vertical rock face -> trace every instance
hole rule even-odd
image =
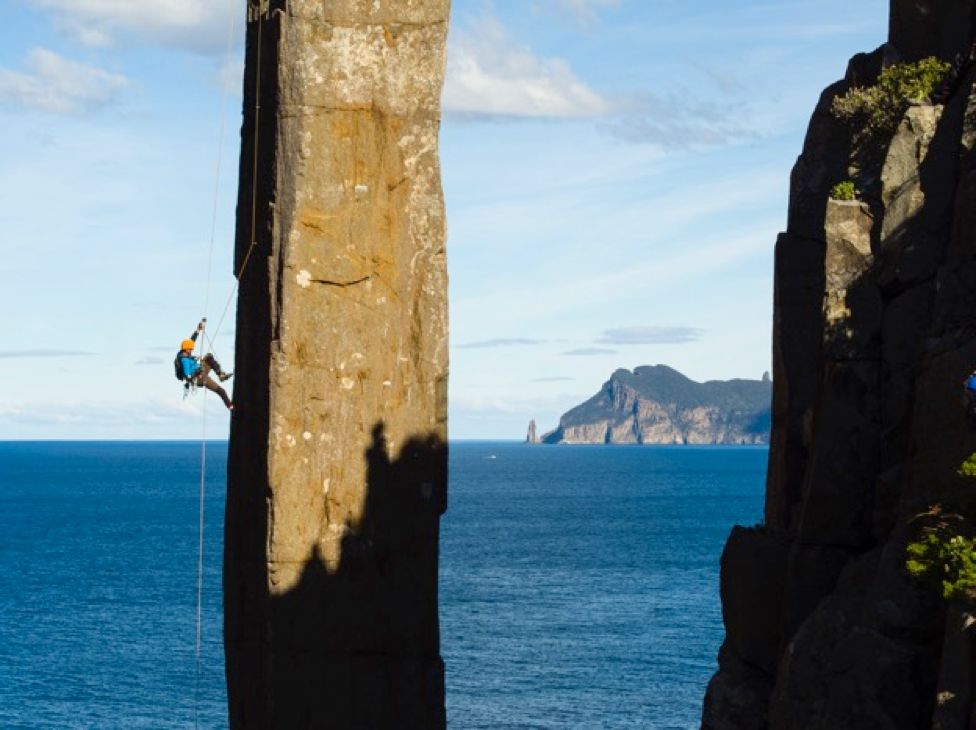
[[[255,0],[249,7],[236,266],[239,277],[234,418],[231,431],[225,553],[225,641],[231,728],[397,727],[434,729],[445,725],[437,608],[438,523],[446,504],[447,297],[444,217],[438,157],[439,102],[444,70],[449,0]]]
[[[722,558],[722,598],[727,637],[705,699],[703,729],[839,730],[974,727],[971,610],[951,612],[947,627],[945,606],[904,571],[909,519],[931,505],[937,486],[953,482],[958,465],[976,449],[976,431],[965,419],[960,382],[976,364],[976,156],[976,70],[970,60],[959,61],[939,102],[911,105],[883,147],[874,168],[860,169],[852,151],[852,132],[830,114],[831,101],[854,85],[871,85],[886,64],[936,55],[950,61],[974,42],[974,0],[891,0],[890,43],[851,60],[846,78],[826,90],[815,110],[801,156],[792,173],[788,228],[777,241],[775,267],[773,418],[764,526],[733,531]],[[830,186],[859,173],[861,201],[829,201]]]
[[[536,423],[533,418],[529,423],[527,431],[526,443],[531,444],[539,444],[539,437],[537,431],[537,427]]]

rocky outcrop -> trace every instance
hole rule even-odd
[[[443,665],[439,653],[437,601],[438,524],[446,505],[447,318],[444,216],[438,158],[439,102],[444,70],[449,0],[337,0],[254,0],[249,11],[235,273],[239,275],[234,410],[229,451],[224,585],[227,674],[230,728],[444,727]]]
[[[529,423],[527,431],[526,443],[531,444],[537,444],[540,442],[539,437],[537,431],[537,427],[536,423],[533,418]]]
[[[761,381],[745,380],[694,382],[668,366],[640,366],[632,372],[622,369],[616,371],[595,396],[563,415],[557,428],[541,437],[544,443],[585,444],[590,443],[645,444],[759,444],[768,442],[771,385],[768,378]]]
[[[889,44],[851,59],[846,78],[826,90],[813,114],[804,147],[792,174],[788,228],[777,241],[775,262],[773,420],[763,528],[733,530],[722,557],[722,595],[726,637],[704,704],[703,729],[822,730],[975,728],[971,609],[948,611],[937,594],[905,573],[905,548],[913,516],[930,506],[939,487],[957,479],[956,468],[976,447],[976,431],[965,420],[959,383],[976,362],[976,155],[976,72],[963,54],[938,102],[919,102],[908,108],[894,133],[884,140],[874,168],[854,156],[851,131],[830,114],[831,101],[854,85],[871,85],[886,64],[936,55],[948,60],[967,51],[974,37],[974,0],[892,0]],[[843,202],[828,199],[832,184],[858,175],[860,200]]]

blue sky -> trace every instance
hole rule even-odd
[[[884,42],[888,2],[694,0],[453,0],[441,151],[449,227],[452,438],[520,438],[532,417],[547,431],[564,411],[594,393],[615,368],[665,362],[697,380],[757,377],[770,368],[773,243],[785,224],[789,173],[820,90],[843,75],[848,57]],[[214,324],[232,293],[231,253],[240,121],[242,3],[235,0],[26,0],[5,17],[0,59],[0,194],[5,203],[3,254],[0,258],[0,308],[5,311],[0,356],[7,375],[0,383],[0,438],[197,438],[202,427],[203,394],[186,401],[170,371],[173,351],[205,310]],[[233,360],[233,304],[214,346],[223,360]],[[207,403],[207,435],[226,436],[226,417],[214,399]]]

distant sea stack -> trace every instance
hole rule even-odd
[[[530,420],[527,431],[526,443],[531,444],[538,444],[540,441],[537,432],[537,425],[534,419]]]
[[[623,368],[615,371],[596,395],[562,415],[558,428],[543,435],[541,441],[548,444],[763,444],[769,442],[772,385],[767,373],[763,380],[740,379],[699,383],[664,365],[638,367],[632,372]]]
[[[976,729],[976,590],[963,591],[948,553],[956,548],[972,554],[962,533],[976,534],[973,483],[957,470],[976,449],[976,426],[967,419],[960,382],[976,365],[976,52],[976,0],[892,0],[888,43],[851,59],[844,78],[825,89],[813,113],[803,149],[791,175],[787,229],[776,242],[773,331],[773,419],[764,518],[759,526],[733,528],[722,555],[720,587],[726,636],[704,703],[702,730],[921,730]],[[936,67],[922,91],[895,94],[893,80]],[[945,552],[912,567],[928,580],[909,574],[908,557],[931,549]],[[872,115],[883,107],[890,112],[883,125]]]

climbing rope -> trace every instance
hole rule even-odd
[[[194,727],[199,728],[199,703],[201,671],[202,639],[202,615],[205,539],[205,515],[207,448],[207,398],[203,399],[201,419],[201,432],[197,572],[196,597],[195,664],[194,687]],[[226,127],[225,114],[227,91],[222,89],[218,101],[218,122],[217,145],[211,214],[206,283],[203,312],[209,311],[213,263],[224,140]],[[237,13],[230,13],[229,17],[225,56],[226,63],[230,63],[237,26]],[[201,350],[213,352],[213,340],[205,331],[201,346]]]
[[[256,246],[256,219],[257,197],[258,162],[260,121],[262,49],[263,12],[259,2],[257,9],[256,52],[255,75],[255,100],[253,120],[252,150],[251,193],[251,203],[249,237],[249,245],[246,251],[241,264],[235,276],[235,281],[225,303],[214,334],[214,340],[220,331],[230,305],[234,298],[247,265]]]
[[[261,0],[257,0],[257,6],[249,2],[249,17],[254,10],[257,24],[256,35],[255,91],[255,102],[253,111],[252,170],[251,211],[249,245],[241,264],[235,275],[235,280],[212,336],[204,329],[201,349],[215,354],[214,345],[232,301],[236,295],[240,280],[256,246],[256,217],[261,81],[262,36],[264,15]],[[199,495],[199,506],[196,614],[194,700],[194,727],[199,729],[199,700],[201,669],[202,629],[202,608],[204,565],[205,509],[207,453],[207,411],[205,398],[202,406]],[[226,92],[221,92],[219,106],[219,123],[216,166],[211,219],[204,312],[209,311],[213,256],[216,234],[216,225],[225,123],[224,112]],[[231,14],[227,42],[227,59],[231,54],[236,27],[236,14]]]

